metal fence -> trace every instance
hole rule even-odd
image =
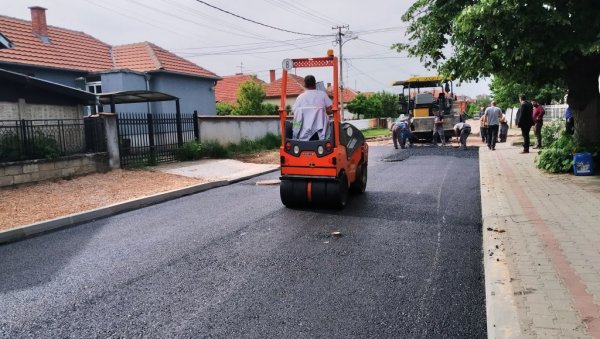
[[[545,105],[543,106],[546,113],[544,116],[544,120],[551,120],[560,119],[564,120],[565,113],[568,106],[569,105],[563,104],[559,104],[561,105]]]
[[[181,114],[165,113],[157,114],[135,113],[118,113],[118,127],[121,167],[128,167],[144,166],[176,160],[176,150],[186,142],[199,139],[198,118],[197,113],[191,114]]]
[[[97,118],[87,119],[59,119],[37,120],[0,120],[0,162],[5,162],[35,159],[54,158],[61,156],[90,152],[102,152],[106,150],[105,134],[102,120]]]

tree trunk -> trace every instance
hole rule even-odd
[[[600,65],[600,56],[595,56],[591,57],[582,57],[574,58],[573,62],[568,66],[567,82],[569,93],[567,101],[573,112],[573,116],[575,120],[575,134],[578,140],[585,144],[593,144],[600,149],[600,91],[599,87]]]

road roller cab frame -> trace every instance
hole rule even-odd
[[[280,195],[282,203],[288,207],[313,207],[344,208],[347,202],[348,192],[363,193],[367,183],[368,146],[361,131],[352,125],[340,122],[338,75],[338,58],[334,56],[332,51],[328,51],[328,57],[293,59],[287,59],[283,61],[283,72],[281,88],[280,117],[282,136],[282,143],[280,149],[281,180]],[[328,132],[324,140],[305,141],[294,138],[293,133],[292,122],[288,120],[286,105],[288,71],[294,68],[304,68],[306,67],[332,67],[333,73],[333,121],[329,122]]]

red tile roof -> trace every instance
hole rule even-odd
[[[110,53],[110,46],[84,33],[52,26],[48,26],[48,34],[51,44],[44,44],[32,31],[31,22],[4,16],[0,16],[0,31],[13,42],[14,48],[0,50],[0,61],[21,64],[29,64],[47,67],[91,71],[108,69],[112,68]]]
[[[49,44],[44,44],[32,31],[32,22],[0,15],[0,32],[10,39],[14,46],[12,49],[0,49],[0,62],[85,71],[104,71],[114,69],[128,69],[143,72],[159,70],[218,79],[217,75],[160,47],[148,42],[113,47],[85,33],[52,26],[48,26]]]
[[[264,85],[265,89],[267,85],[264,81],[257,78],[256,75],[242,74],[235,74],[237,75],[225,76],[217,83],[215,89],[215,97],[217,102],[227,102],[237,106],[237,93],[240,85],[248,81],[253,81]]]
[[[287,97],[296,97],[304,92],[304,78],[293,74],[288,73],[287,88]],[[266,98],[275,98],[281,96],[281,86],[282,78],[280,78],[275,81],[269,84],[266,89]]]
[[[143,72],[160,70],[193,75],[211,78],[219,78],[216,74],[205,69],[160,47],[149,42],[138,43],[118,46],[113,47],[114,64],[116,68],[123,68]]]
[[[356,96],[358,94],[352,89],[347,87],[343,89],[343,99],[345,103],[352,101]],[[331,96],[333,96],[333,89],[330,83],[329,85],[327,88],[327,93]]]

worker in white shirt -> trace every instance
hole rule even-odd
[[[316,81],[315,77],[311,75],[307,75],[304,79],[305,92],[299,95],[293,106],[294,117],[293,124],[293,138],[301,140],[324,140],[329,126],[329,118],[327,114],[332,112],[332,102],[326,92],[316,89]]]

